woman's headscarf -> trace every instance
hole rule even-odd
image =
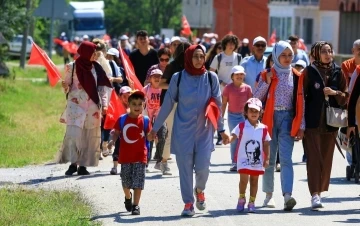
[[[201,68],[195,68],[192,62],[193,55],[195,51],[195,50],[199,49],[204,53],[204,57],[205,57],[205,53],[201,46],[199,45],[191,45],[185,52],[185,70],[191,75],[202,75],[206,72],[205,63],[205,59]]]
[[[289,48],[293,54],[294,54],[293,50],[291,46],[288,42],[282,41],[280,41],[275,44],[275,45],[272,52],[273,60],[274,63],[273,66],[277,73],[290,73],[291,69],[291,65],[290,65],[287,67],[282,66],[279,61],[279,57],[286,48]],[[293,60],[293,59],[294,58],[290,59]]]
[[[97,90],[97,86],[105,86],[112,87],[110,82],[105,72],[102,68],[98,63],[94,61],[90,61],[91,58],[96,48],[96,44],[86,41],[82,42],[77,51],[80,56],[76,59],[75,64],[76,73],[78,78],[79,82],[89,96],[92,101],[99,106],[100,101],[99,96]],[[96,84],[95,79],[91,71],[93,65],[97,75],[97,82]]]
[[[321,50],[324,45],[329,45],[332,51],[333,49],[333,48],[331,44],[325,41],[318,41],[312,45],[310,55],[314,58],[314,62],[313,63],[316,67],[321,68],[330,68],[332,64],[332,62],[326,63],[321,62]]]

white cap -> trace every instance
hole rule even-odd
[[[245,44],[249,44],[249,39],[245,38],[241,41]]]
[[[154,40],[155,39],[154,36],[150,36],[149,39],[150,40]]]
[[[120,40],[128,40],[129,39],[127,35],[122,35],[120,38]]]
[[[61,32],[61,36],[65,36],[67,34],[65,32]]]
[[[298,60],[295,64],[295,66],[298,65],[303,67],[304,69],[306,66],[306,62],[302,60]]]
[[[89,36],[85,34],[85,36],[84,34],[82,38],[85,39],[89,39]]]
[[[77,35],[75,38],[74,36],[74,41],[80,41],[80,39]]]
[[[199,44],[204,52],[205,54],[206,52],[206,47],[204,45],[200,44]]]
[[[175,41],[180,41],[181,43],[181,40],[179,36],[173,36],[170,41],[171,43]]]
[[[121,94],[128,93],[129,93],[133,90],[128,86],[124,86],[120,88],[119,93]]]
[[[162,71],[159,69],[153,69],[150,74],[150,78],[152,75],[158,74],[156,75],[163,75]]]
[[[165,38],[164,41],[165,44],[169,44],[170,43],[170,39],[169,38]]]
[[[247,102],[249,108],[256,109],[258,111],[260,111],[262,108],[262,102],[257,98],[250,98]]]
[[[212,38],[210,43],[212,44],[216,44],[216,39],[214,38]]]
[[[204,38],[208,38],[211,37],[208,33],[204,33],[203,36]]]
[[[260,36],[256,37],[253,41],[253,45],[254,45],[259,42],[262,42],[266,44],[267,43],[265,39],[266,38],[264,38]]]
[[[238,73],[242,74],[246,74],[245,71],[245,70],[242,66],[238,65],[234,66],[231,70],[231,74],[240,74]]]
[[[110,48],[107,52],[107,54],[115,56],[118,58],[119,58],[119,51],[115,48]]]

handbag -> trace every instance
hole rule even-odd
[[[348,116],[347,111],[348,110],[339,108],[331,107],[328,101],[325,102],[326,106],[326,119],[327,125],[334,127],[347,127],[347,118]]]
[[[329,100],[329,96],[325,96],[326,116],[326,121],[327,125],[334,127],[347,127],[347,116],[348,118],[347,110],[330,106]],[[322,80],[325,87],[326,87],[325,81],[322,78],[320,73],[316,67],[315,65],[311,65],[318,73]]]

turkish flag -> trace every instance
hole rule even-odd
[[[106,42],[110,41],[111,39],[111,37],[109,35],[105,34],[102,39]]]
[[[269,43],[268,44],[269,46],[273,46],[276,42],[276,29],[274,29],[270,37]]]
[[[53,41],[54,43],[62,46],[64,42],[64,41],[58,38],[54,38]]]
[[[190,36],[192,34],[190,26],[185,15],[183,15],[182,18],[182,26],[183,30],[182,28],[181,33],[182,34],[186,36]]]
[[[63,46],[64,49],[66,49],[66,51],[72,54],[77,54],[78,47],[75,43],[71,42],[64,42],[62,46]]]
[[[113,89],[111,93],[109,105],[107,110],[104,124],[104,128],[107,129],[113,129],[116,122],[121,115],[126,113],[126,109],[122,103],[120,99],[116,93],[114,89]]]
[[[208,104],[206,109],[205,116],[212,124],[214,127],[216,131],[218,127],[218,125],[217,123],[220,116],[220,110],[216,103],[214,98],[212,97],[211,97]]]
[[[133,66],[129,58],[126,53],[122,50],[121,46],[119,46],[119,51],[122,61],[126,75],[126,77],[129,83],[129,86],[133,89],[142,90],[143,88],[143,86],[138,79],[135,74],[135,71]]]
[[[58,69],[54,63],[53,63],[44,50],[43,50],[33,42],[32,50],[31,51],[30,58],[28,62],[29,65],[41,65],[45,66],[49,80],[49,82],[51,86],[55,86],[61,77],[61,75]]]

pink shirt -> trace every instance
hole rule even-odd
[[[233,83],[229,83],[231,84],[226,85],[223,91],[222,95],[228,99],[228,112],[233,113],[243,113],[244,111],[244,107],[248,99],[252,97],[252,90],[250,86],[246,84],[242,84],[240,87],[236,87]]]
[[[151,84],[149,84],[145,86],[142,91],[145,93],[146,101],[145,113],[149,116],[150,120],[153,120],[157,115],[160,109],[160,98],[161,90],[163,89],[157,88],[153,88],[152,89]]]

